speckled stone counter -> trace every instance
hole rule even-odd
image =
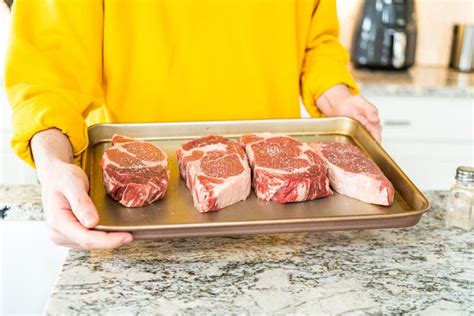
[[[462,73],[447,68],[425,67],[413,67],[406,71],[379,71],[355,69],[352,70],[354,76],[361,89],[362,93],[367,96],[395,96],[432,97],[463,98],[474,98],[474,73]]]
[[[0,220],[30,221],[31,220],[44,220],[44,215],[42,207],[40,188],[38,185],[0,185]]]
[[[86,251],[71,250],[46,308],[47,315],[89,314],[127,315],[174,314],[344,314],[351,315],[412,313],[430,315],[437,315],[441,313],[474,314],[474,232],[444,228],[442,219],[446,203],[446,192],[428,192],[427,196],[432,205],[431,211],[423,216],[419,224],[410,228],[398,229],[334,232],[264,236],[204,238],[135,242],[116,250]]]

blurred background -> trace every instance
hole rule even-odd
[[[447,67],[449,63],[452,37],[452,29],[454,24],[474,24],[474,1],[470,0],[415,0],[417,25],[418,30],[417,39],[415,64],[419,66],[440,67]],[[340,39],[343,44],[350,52],[353,33],[356,26],[356,22],[362,6],[365,0],[337,0],[337,5],[340,28]]]

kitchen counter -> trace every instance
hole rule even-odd
[[[466,98],[474,98],[474,73],[463,73],[447,68],[425,67],[416,66],[411,68],[407,71],[380,71],[357,69],[352,69],[353,74],[361,89],[362,93],[367,96],[398,96],[429,97]]]
[[[160,313],[251,314],[319,313],[324,314],[344,313],[360,315],[378,313],[410,313],[433,314],[448,312],[469,314],[474,312],[474,233],[444,228],[442,219],[445,209],[447,192],[431,191],[426,194],[431,203],[431,211],[424,215],[419,224],[411,228],[397,229],[290,234],[261,236],[202,238],[135,242],[118,249],[90,251],[70,250],[47,306],[46,313],[51,315],[68,314],[94,314],[98,312],[110,314]],[[35,207],[40,195],[36,187],[4,187],[0,188],[0,209],[7,207],[5,220],[23,218],[42,219],[42,212]],[[15,201],[14,195],[22,201]]]
[[[22,221],[43,220],[45,219],[42,207],[40,188],[38,185],[0,185],[0,220]]]

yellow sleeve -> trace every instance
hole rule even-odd
[[[314,103],[323,92],[337,84],[346,84],[353,94],[359,93],[358,87],[348,69],[349,55],[338,40],[339,28],[336,9],[336,0],[318,0],[316,5],[311,22],[304,60],[301,78],[301,91],[303,102],[309,114],[313,117],[318,117],[322,115]]]
[[[12,26],[6,64],[5,87],[13,112],[13,136],[11,142],[12,147],[19,157],[34,167],[29,142],[35,133],[53,127],[60,129],[70,140],[76,158],[87,146],[87,128],[84,119],[89,111],[101,105],[103,101],[102,84],[102,41],[103,9],[101,0],[15,0],[12,10]]]

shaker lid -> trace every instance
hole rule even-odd
[[[474,167],[465,166],[461,166],[456,169],[456,174],[455,179],[461,181],[474,182]]]

